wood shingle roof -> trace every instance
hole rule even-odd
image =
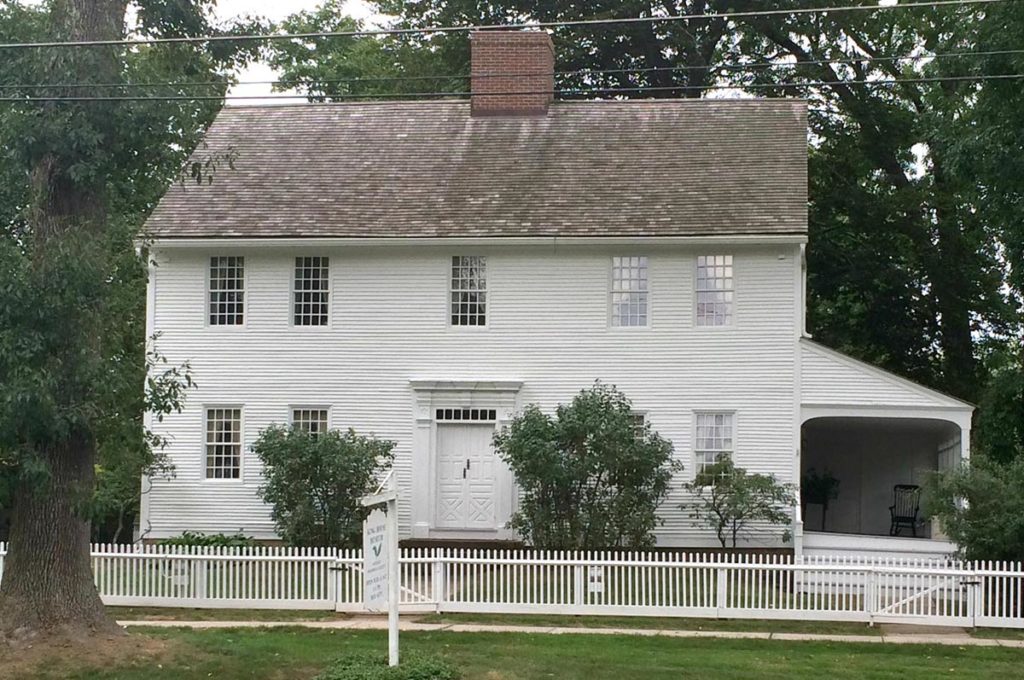
[[[807,142],[805,102],[783,99],[558,102],[542,117],[472,117],[466,101],[318,104],[223,108],[194,157],[200,160],[229,153],[235,157],[233,170],[221,163],[210,184],[173,185],[147,222],[147,233],[158,239],[218,237],[417,237],[799,235],[807,230]]]

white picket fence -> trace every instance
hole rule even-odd
[[[727,555],[662,552],[585,552],[460,549],[404,549],[400,555],[402,611],[590,615],[625,615],[880,622],[1024,628],[1024,570],[1020,563],[967,563],[943,561],[814,557],[795,563],[789,555]],[[97,588],[108,605],[363,611],[361,552],[321,548],[196,548],[192,547],[95,545],[92,556]],[[0,579],[7,547],[0,543]]]

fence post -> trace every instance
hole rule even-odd
[[[327,596],[329,601],[333,603],[333,607],[336,612],[340,611],[341,603],[341,589],[340,585],[342,564],[342,551],[336,548],[330,548],[328,554],[330,558],[326,563],[327,585]]]
[[[728,585],[727,581],[728,575],[728,570],[719,566],[716,570],[716,591],[715,600],[716,616],[721,619],[724,610],[728,608]]]
[[[873,627],[875,623],[874,618],[877,610],[878,602],[878,580],[877,573],[874,569],[870,569],[867,574],[866,590],[864,600],[864,606],[868,619],[869,625]]]
[[[971,623],[972,628],[976,627],[978,618],[985,615],[984,598],[986,576],[978,574],[978,564],[975,562],[969,566],[974,575],[968,581],[975,584],[967,586],[968,594],[968,617]]]
[[[445,564],[443,560],[443,551],[437,547],[432,550],[432,569],[433,567],[432,582],[433,598],[435,606],[435,612],[439,614],[442,613],[442,606],[444,602],[446,589],[445,578]]]

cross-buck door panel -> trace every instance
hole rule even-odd
[[[491,442],[495,427],[490,424],[458,424],[438,423],[437,428],[436,453],[437,504],[436,524],[439,528],[456,529],[496,529],[496,465]]]

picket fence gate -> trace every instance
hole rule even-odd
[[[1024,628],[1024,570],[1021,563],[814,556],[795,561],[792,556],[651,551],[563,551],[414,548],[400,551],[400,607],[405,612],[659,616],[810,620]],[[93,545],[92,562],[97,587],[105,604],[127,606],[363,611],[361,551],[326,548],[255,547],[229,548],[140,545]],[[0,579],[7,547],[0,542]]]

